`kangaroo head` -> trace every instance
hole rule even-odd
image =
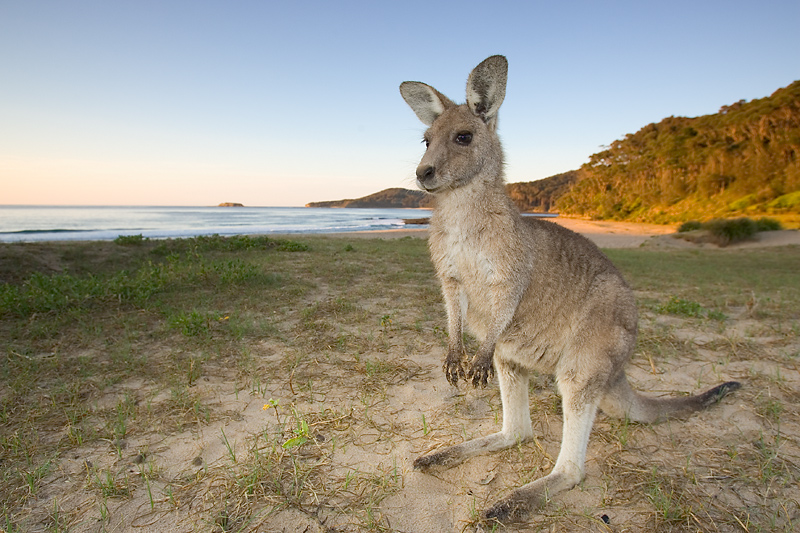
[[[497,113],[504,99],[507,77],[507,61],[505,57],[497,55],[488,58],[479,64],[469,75],[466,92],[467,103],[459,106],[430,86],[420,82],[403,82],[400,87],[401,94],[420,120],[430,128],[423,134],[427,149],[416,171],[418,187],[432,193],[438,193],[457,188],[479,179],[494,183],[503,183],[503,157],[500,141],[497,135]]]

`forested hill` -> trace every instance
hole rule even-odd
[[[800,80],[766,98],[725,106],[716,114],[693,118],[669,117],[656,124],[649,124],[637,132],[613,143],[605,150],[591,156],[590,161],[581,168],[579,179],[556,203],[556,209],[562,213],[609,219],[661,222],[755,214],[800,213]]]
[[[390,188],[361,198],[330,201],[325,201],[313,202],[306,204],[306,207],[329,207],[370,208],[411,208],[430,207],[432,198],[421,190],[412,190],[400,188]]]
[[[524,212],[548,212],[552,210],[556,200],[577,180],[578,171],[572,171],[533,182],[507,184],[506,189],[520,210]],[[306,207],[392,208],[428,208],[432,207],[433,196],[418,190],[412,190],[400,188],[391,188],[357,199],[313,202],[306,204]]]

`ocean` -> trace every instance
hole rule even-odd
[[[430,215],[430,210],[418,209],[316,208],[294,207],[132,207],[58,206],[0,206],[0,242],[23,242],[93,240],[112,240],[121,235],[141,235],[152,239],[179,238],[217,234],[225,236],[236,235],[326,233],[399,229],[406,227],[404,220],[425,218]]]

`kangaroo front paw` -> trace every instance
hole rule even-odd
[[[460,379],[466,379],[466,372],[464,368],[462,355],[456,351],[449,351],[446,357],[443,370],[449,383],[455,387]]]
[[[494,374],[494,370],[492,358],[492,354],[482,355],[479,353],[473,360],[467,375],[467,379],[472,382],[473,387],[484,387],[487,385],[488,381]]]

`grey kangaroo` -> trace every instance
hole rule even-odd
[[[481,387],[497,373],[503,410],[502,431],[435,451],[415,459],[414,468],[426,472],[451,467],[481,453],[505,449],[533,437],[528,399],[529,373],[535,371],[553,374],[563,403],[563,429],[561,450],[550,474],[516,489],[482,514],[485,521],[520,521],[555,494],[570,489],[583,480],[588,440],[598,408],[607,414],[641,422],[653,422],[702,410],[741,386],[736,382],[727,382],[698,395],[652,399],[632,390],[624,370],[635,348],[638,316],[632,291],[610,260],[591,241],[554,223],[522,217],[505,191],[502,146],[497,134],[498,111],[504,99],[507,79],[507,59],[493,55],[478,65],[467,78],[466,104],[458,105],[427,84],[408,81],[399,86],[404,99],[428,129],[423,136],[427,149],[416,171],[418,186],[436,197],[430,224],[429,248],[442,288],[447,313],[449,342],[443,369],[449,382],[454,385],[461,379]],[[465,326],[480,341],[476,355],[468,361],[461,341]]]

